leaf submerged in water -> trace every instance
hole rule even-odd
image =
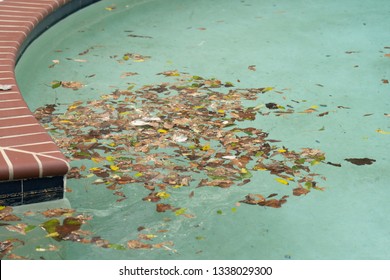
[[[377,161],[375,159],[365,158],[346,158],[345,160],[353,164],[358,165],[370,165]]]

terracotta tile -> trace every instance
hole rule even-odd
[[[66,174],[69,170],[69,165],[65,162],[58,159],[50,158],[39,155],[38,157],[41,161],[41,163],[43,167],[43,171],[42,175],[43,177],[52,176],[62,175]]]
[[[16,11],[11,9],[7,9],[3,7],[1,7],[0,13],[0,17],[4,19],[15,18],[22,18],[30,20],[37,19],[35,20],[40,21],[43,19],[45,15],[43,14],[32,11]]]
[[[8,110],[4,109],[0,109],[0,118],[16,116],[25,115],[31,114],[31,111],[27,108],[22,108],[18,109]]]
[[[25,25],[9,25],[7,26],[0,26],[0,32],[3,33],[23,33],[24,35],[28,35],[31,31],[32,30],[29,26]]]
[[[29,154],[11,151],[5,151],[6,155],[11,163],[13,167],[13,178],[9,178],[12,179],[21,179],[39,177],[40,171],[40,167],[39,162],[35,159],[33,155]]]
[[[41,127],[37,122],[36,124],[30,125],[21,126],[4,128],[0,128],[0,137],[11,136],[17,136],[21,135],[30,134],[43,131],[42,130]]]
[[[2,20],[16,20],[27,21],[31,22],[35,25],[39,23],[39,19],[35,14],[31,14],[27,16],[25,15],[19,15],[16,13],[5,13],[0,10],[0,16]]]
[[[27,106],[25,102],[23,100],[20,100],[16,101],[8,101],[0,102],[0,109],[9,108],[14,108],[25,107]]]
[[[11,146],[11,148],[15,148],[21,150],[30,152],[48,154],[46,155],[57,157],[64,157],[55,144],[51,141],[46,141],[48,142],[37,143],[33,143],[28,145],[16,146]]]
[[[21,93],[10,91],[11,92],[4,91],[6,92],[0,92],[0,100],[5,100],[16,99],[20,99],[22,98],[20,94]]]
[[[1,152],[0,155],[0,180],[8,180],[9,178],[9,170],[7,162],[4,158],[3,155],[4,152]]]
[[[51,137],[46,133],[39,133],[37,134],[33,134],[24,136],[14,137],[0,137],[0,147],[7,147],[20,145],[24,145],[34,143],[44,142],[48,141],[52,141]]]
[[[51,13],[53,10],[53,5],[50,4],[52,3],[38,3],[36,2],[31,4],[27,2],[23,3],[13,2],[2,6],[8,7],[15,10],[28,11],[36,12],[40,14],[46,14],[44,15]]]
[[[25,117],[10,118],[4,119],[0,119],[0,129],[2,129],[4,127],[14,126],[18,126],[26,124],[33,124],[37,123],[36,119],[32,116],[23,116]]]

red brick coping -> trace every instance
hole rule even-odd
[[[2,182],[12,182],[29,179],[57,177],[66,175],[69,170],[69,165],[67,160],[48,134],[35,118],[25,102],[16,82],[14,70],[17,61],[27,44],[40,34],[49,26],[67,15],[60,15],[63,9],[68,14],[97,0],[0,0],[0,204],[8,204],[4,197],[9,193],[10,185],[2,188]],[[51,17],[50,22],[40,27],[41,31],[37,33],[38,26]],[[23,199],[15,204],[24,204]],[[23,194],[23,183],[21,190]],[[56,12],[57,16],[53,17]]]

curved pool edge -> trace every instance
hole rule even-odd
[[[17,62],[30,43],[32,43],[36,38],[53,25],[74,12],[101,0],[0,0],[0,205],[13,206],[62,199],[64,195],[67,174],[70,168],[68,161],[47,132],[37,121],[25,102],[16,82],[15,69]]]

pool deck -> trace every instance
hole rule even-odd
[[[16,82],[15,73],[15,67],[18,60],[25,49],[32,41],[53,24],[70,14],[98,0],[0,0],[0,205],[18,205],[58,199],[63,198],[65,186],[65,177],[70,168],[67,160],[50,136],[35,118],[25,102]]]

